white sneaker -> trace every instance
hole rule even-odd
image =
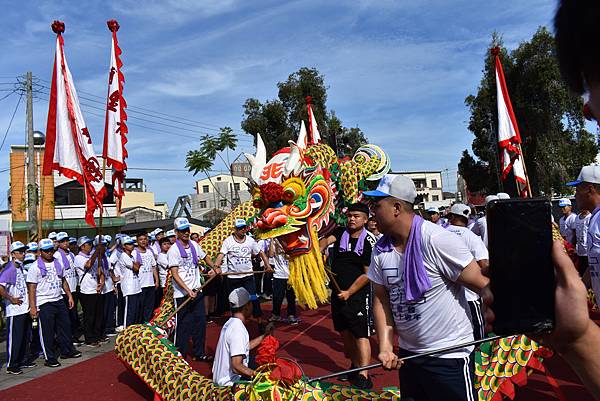
[[[124,326],[118,326],[115,328],[115,332],[121,332],[125,329]]]

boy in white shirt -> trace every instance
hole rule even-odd
[[[226,257],[227,262],[222,272],[238,272],[241,274],[229,274],[225,280],[226,295],[237,288],[244,287],[251,295],[256,295],[256,285],[253,272],[252,261],[252,255],[259,255],[265,267],[265,271],[269,272],[273,272],[268,259],[255,240],[251,237],[247,235],[248,229],[245,219],[236,219],[234,227],[234,233],[225,239],[215,262],[216,266],[221,267],[224,257]],[[253,302],[253,317],[259,318],[259,324],[262,313],[258,299]]]
[[[156,290],[155,303],[155,308],[159,306],[162,301],[164,294],[164,290],[166,286],[166,282],[169,270],[168,258],[167,253],[171,246],[171,243],[168,238],[161,237],[161,238],[158,242],[161,251],[157,255],[157,268],[159,279],[159,286]]]
[[[81,353],[76,351],[71,341],[71,331],[67,307],[62,299],[61,288],[66,293],[69,300],[69,308],[75,307],[68,284],[64,278],[62,265],[52,256],[55,251],[54,241],[46,238],[40,241],[39,246],[42,255],[30,267],[27,275],[28,293],[30,309],[30,315],[32,319],[39,319],[38,326],[40,340],[45,360],[45,366],[52,367],[61,366],[54,353],[55,338],[58,342],[62,358],[81,358]]]
[[[8,331],[7,334],[7,373],[14,375],[23,374],[22,368],[25,364],[25,360],[30,323],[28,312],[29,307],[26,280],[26,273],[23,269],[23,262],[27,246],[19,241],[11,243],[11,261],[4,267],[0,273],[0,297],[4,299]]]
[[[199,261],[203,260],[209,267],[213,267],[212,261],[196,242],[190,240],[190,222],[185,218],[181,217],[175,219],[174,223],[177,239],[175,243],[169,250],[167,254],[168,262],[173,281],[175,306],[176,308],[189,298],[193,298],[176,314],[176,323],[174,343],[185,359],[188,353],[190,337],[193,343],[193,360],[211,361],[212,357],[205,355],[206,318],[203,295],[199,289],[202,283]],[[220,272],[211,269],[208,274],[212,276]]]
[[[80,345],[82,344],[77,335],[77,332],[79,328],[79,320],[77,311],[78,295],[77,291],[78,279],[76,268],[74,266],[75,255],[69,250],[69,238],[67,232],[59,232],[56,236],[56,240],[58,244],[58,248],[54,254],[54,257],[62,263],[66,280],[69,286],[75,306],[68,311],[71,327],[72,337],[74,345]],[[63,299],[68,307],[68,299],[63,290]]]
[[[138,273],[140,269],[140,265],[133,256],[134,242],[133,238],[124,235],[121,239],[123,250],[119,258],[118,268],[120,275],[121,290],[125,299],[123,323],[124,327],[141,322],[141,305],[140,301],[141,293],[141,287]]]
[[[250,378],[254,376],[256,372],[252,369],[248,367],[249,361],[249,352],[260,344],[264,338],[272,333],[273,327],[272,323],[267,326],[265,333],[250,341],[248,332],[245,326],[245,322],[252,316],[252,308],[251,303],[252,297],[246,289],[242,288],[237,288],[232,291],[228,297],[232,313],[232,316],[224,325],[221,330],[216,350],[215,359],[212,370],[213,374],[213,381],[220,386],[231,386],[236,382],[241,380],[243,376]]]
[[[149,322],[152,317],[155,303],[155,292],[159,285],[158,274],[156,267],[156,261],[154,252],[148,246],[148,237],[146,233],[141,233],[137,235],[138,246],[134,251],[134,257],[136,262],[140,264],[140,268],[138,275],[142,292],[140,297],[141,323]]]
[[[281,307],[284,297],[287,299],[287,322],[295,326],[299,321],[296,316],[296,297],[293,289],[288,284],[289,274],[289,262],[281,245],[278,239],[265,240],[268,247],[268,255],[271,266],[274,270],[273,275],[273,304],[272,315],[269,321],[282,321],[281,314]]]

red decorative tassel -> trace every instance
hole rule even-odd
[[[308,95],[310,96],[306,96],[306,99],[305,97],[307,104],[309,104],[310,105],[312,101],[312,96]]]
[[[491,47],[490,51],[493,56],[498,56],[500,52],[500,48],[497,46],[492,48]]]
[[[120,26],[117,21],[118,20],[112,19],[107,21],[107,25],[110,31],[112,32],[116,32],[119,30]]]
[[[57,20],[55,20],[51,25],[52,31],[57,34],[61,34],[64,33],[65,29],[65,25],[64,22]]]

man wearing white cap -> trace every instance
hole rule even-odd
[[[27,253],[31,253],[35,255],[36,257],[39,256],[39,250],[37,242],[29,242],[27,245]]]
[[[469,307],[465,297],[463,287],[467,287],[476,292],[487,292],[488,279],[481,274],[481,269],[463,242],[454,234],[415,215],[413,205],[417,195],[414,183],[409,177],[388,173],[381,180],[376,191],[366,191],[363,195],[374,198],[373,212],[381,231],[385,234],[375,247],[368,275],[374,286],[375,298],[373,306],[379,344],[379,358],[385,368],[400,368],[400,379],[403,396],[420,400],[473,400],[477,397],[473,385],[474,375],[473,346],[431,357],[414,359],[401,363],[393,348],[394,327],[398,336],[400,358],[472,341],[473,335]]]
[[[230,273],[240,273],[228,275],[225,281],[226,291],[226,295],[236,288],[243,287],[251,294],[256,295],[256,285],[253,273],[252,256],[259,255],[265,267],[265,271],[272,272],[268,258],[253,237],[247,235],[248,229],[245,219],[236,219],[234,223],[234,230],[233,234],[226,238],[223,243],[219,254],[216,259],[215,264],[220,267],[223,263],[225,256],[227,262],[222,271]],[[260,302],[257,300],[253,302],[253,317],[259,318],[263,315],[260,306]]]
[[[123,326],[126,327],[133,324],[137,324],[141,322],[141,306],[140,302],[141,294],[141,287],[138,274],[141,266],[133,255],[134,245],[134,240],[129,236],[124,236],[120,238],[123,250],[120,256],[117,269],[120,274],[120,285],[124,298],[124,307]]]
[[[71,252],[69,248],[69,238],[67,232],[59,232],[56,236],[56,240],[58,244],[58,248],[54,255],[54,257],[62,263],[65,277],[72,295],[75,306],[68,310],[71,327],[73,342],[76,345],[82,345],[77,335],[77,332],[79,328],[79,322],[77,309],[78,297],[77,289],[78,283],[78,278],[76,269],[74,265],[75,256]],[[63,290],[63,299],[68,307],[68,298]]]
[[[575,220],[575,237],[576,243],[575,247],[578,258],[578,270],[582,278],[588,267],[587,244],[588,229],[591,218],[591,211],[584,209],[580,209],[580,212]]]
[[[161,228],[156,228],[152,233],[154,237],[154,240],[151,246],[152,250],[153,250],[155,255],[158,256],[161,251],[160,243],[159,242],[164,236],[164,230]]]
[[[575,228],[576,215],[572,211],[572,204],[570,200],[566,198],[562,198],[564,199],[560,199],[558,204],[561,209],[563,216],[559,220],[559,229],[562,236],[564,238],[572,245],[575,245],[576,232],[575,234],[576,226]]]
[[[166,237],[170,240],[171,244],[174,244],[177,238],[175,230],[171,229],[173,230],[168,230],[166,233]]]
[[[54,244],[55,249],[59,248],[58,247],[58,244],[56,240],[57,233],[53,231],[48,234],[48,239],[52,240]]]
[[[56,367],[61,366],[54,353],[55,339],[58,342],[62,358],[77,358],[81,356],[80,352],[76,351],[72,344],[70,323],[66,306],[62,298],[61,287],[68,297],[68,307],[73,308],[74,304],[67,281],[64,277],[62,264],[53,255],[55,251],[54,246],[54,241],[46,238],[40,241],[39,245],[41,255],[29,269],[26,280],[28,285],[28,292],[31,318],[36,320],[39,316],[38,329],[45,360],[45,366]]]
[[[4,267],[0,273],[0,297],[4,299],[8,331],[7,334],[7,373],[15,375],[23,373],[22,368],[25,363],[27,344],[27,338],[29,333],[30,321],[28,314],[29,307],[26,280],[26,273],[23,269],[23,262],[27,246],[18,240],[10,245],[11,259]]]
[[[138,245],[133,254],[136,262],[140,264],[140,269],[138,273],[140,284],[142,290],[140,298],[141,308],[141,322],[145,323],[150,321],[154,309],[156,288],[160,285],[156,265],[156,255],[152,249],[148,247],[148,238],[147,233],[143,232],[137,235],[137,241]]]
[[[252,308],[251,301],[257,296],[251,296],[249,292],[244,288],[240,287],[232,291],[228,297],[232,313],[232,317],[225,323],[221,330],[215,354],[215,359],[212,370],[213,374],[213,381],[220,386],[231,386],[242,378],[242,376],[249,378],[254,376],[256,372],[252,369],[248,367],[249,361],[249,352],[260,344],[264,338],[272,333],[273,327],[272,322],[267,326],[265,333],[250,341],[248,331],[245,324],[252,315]]]
[[[192,356],[194,360],[209,361],[213,358],[205,354],[206,319],[204,301],[202,292],[197,290],[202,284],[200,260],[204,261],[209,267],[213,268],[213,262],[197,243],[190,240],[190,224],[187,218],[180,217],[175,219],[174,225],[177,236],[177,240],[167,253],[169,268],[173,276],[174,298],[176,308],[189,298],[193,298],[176,314],[176,323],[174,343],[185,358],[188,353],[190,337],[193,344]],[[211,269],[209,275],[216,274],[215,270]]]
[[[430,217],[430,221],[435,224],[441,225],[442,223],[439,209],[436,207],[431,207],[426,210],[426,211],[429,217]]]
[[[483,215],[477,220],[471,230],[474,233],[480,237],[484,243],[487,248],[488,244],[488,237],[487,222],[486,215]],[[485,199],[485,205],[487,206],[491,201],[500,199],[497,195],[488,195]]]
[[[588,268],[592,287],[594,291],[597,304],[600,304],[600,221],[599,217],[600,205],[600,166],[596,165],[589,165],[582,168],[577,180],[567,183],[568,186],[575,186],[575,196],[577,204],[581,209],[591,210],[592,214],[589,222],[587,240],[587,253],[589,266]]]
[[[481,238],[473,233],[466,227],[470,213],[470,207],[466,205],[457,203],[451,207],[449,217],[450,225],[446,228],[460,237],[484,272],[489,266],[489,253]],[[474,340],[482,339],[485,335],[485,325],[482,308],[482,300],[478,294],[465,287],[465,295],[470,307],[472,324],[473,324]]]

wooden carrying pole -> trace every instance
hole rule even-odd
[[[173,312],[165,319],[162,327],[164,328],[171,319],[184,307],[194,298],[190,297],[188,297],[182,304],[178,306],[174,312]],[[206,286],[215,278],[219,275],[215,274],[207,279],[199,288],[193,290],[196,292],[196,293],[200,291]]]
[[[523,166],[523,170],[524,170],[527,187],[527,191],[529,199],[530,198],[534,196],[533,195],[531,189],[529,177],[527,171],[526,165],[522,148],[520,142],[518,145],[519,153],[520,153],[519,157],[521,158],[521,162]],[[518,189],[518,182],[516,182],[517,187]]]

